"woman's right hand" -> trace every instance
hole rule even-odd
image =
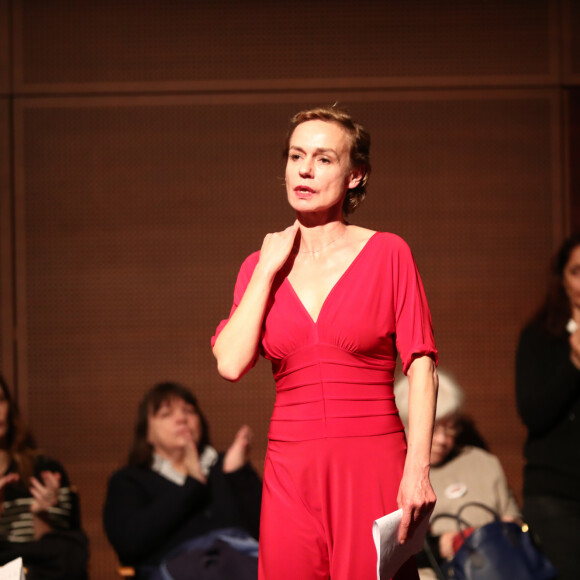
[[[203,483],[207,482],[205,475],[203,473],[196,444],[192,439],[187,445],[185,454],[184,463],[187,475]]]
[[[217,361],[218,372],[225,379],[234,382],[239,380],[251,367],[256,361],[263,321],[274,278],[287,260],[295,241],[299,226],[297,221],[282,232],[268,234],[264,239],[257,264],[245,289],[237,307],[216,339],[213,348],[213,353]]]
[[[11,483],[15,483],[19,481],[20,477],[18,473],[8,473],[0,478],[0,492],[1,490],[2,492],[6,485],[7,485]]]
[[[41,473],[41,480],[34,477],[30,478],[31,484],[29,490],[34,499],[30,507],[30,511],[35,514],[47,511],[58,504],[61,476],[59,472],[52,472],[47,470]]]
[[[298,219],[290,226],[280,232],[270,233],[265,236],[262,244],[258,266],[267,274],[271,276],[275,275],[282,267],[288,258],[294,245],[299,226]]]

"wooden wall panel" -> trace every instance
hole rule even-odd
[[[10,108],[8,99],[0,97],[0,372],[10,384],[14,385],[13,350],[13,318],[13,300],[12,285],[13,281],[12,266],[12,245],[11,184],[11,153],[10,130]]]
[[[573,0],[562,0],[562,13],[563,51],[565,83],[576,85],[580,84],[580,7],[579,3]]]
[[[301,90],[308,88],[353,87],[427,84],[434,85],[496,83],[538,84],[557,81],[557,40],[555,36],[558,0],[474,0],[382,2],[362,0],[355,6],[348,0],[298,0],[289,4],[263,0],[195,2],[176,0],[169,5],[162,0],[140,1],[14,0],[16,23],[16,79],[18,92],[87,92],[117,90],[241,89],[254,88]]]
[[[10,0],[0,0],[0,95],[8,95],[11,88],[11,72],[12,68],[11,41],[11,23],[10,19],[11,15],[10,4]]]
[[[240,423],[248,421],[256,433],[254,461],[261,468],[274,387],[266,362],[234,386],[217,377],[208,342],[215,326],[229,309],[237,267],[248,253],[259,248],[264,233],[285,227],[293,218],[285,202],[281,148],[287,118],[302,105],[341,99],[372,132],[374,165],[369,197],[353,222],[402,234],[413,247],[430,298],[443,368],[453,371],[467,392],[467,407],[502,460],[513,486],[519,491],[523,434],[513,403],[513,358],[518,329],[544,290],[543,270],[555,242],[561,192],[557,185],[558,92],[529,90],[506,92],[455,92],[316,94],[306,102],[293,95],[224,97],[220,103],[209,97],[116,98],[23,100],[17,105],[18,167],[25,177],[16,192],[25,236],[25,284],[19,297],[28,348],[20,357],[28,373],[27,412],[44,447],[65,462],[82,493],[85,524],[91,533],[94,576],[105,578],[114,560],[101,531],[100,515],[107,475],[123,460],[128,448],[137,402],[144,390],[158,380],[176,379],[194,387],[210,419],[217,447],[225,447]]]
[[[567,96],[565,103],[567,114],[567,155],[565,161],[565,168],[569,184],[568,185],[569,199],[568,203],[569,207],[569,220],[571,232],[580,232],[580,90],[577,88],[571,88]]]

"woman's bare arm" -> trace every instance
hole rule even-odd
[[[249,368],[256,355],[263,321],[268,300],[274,278],[286,261],[292,249],[298,227],[298,221],[281,232],[269,234],[265,237],[260,253],[260,257],[241,301],[239,305],[217,338],[213,348],[213,353],[217,360],[218,371],[223,378],[232,381],[237,381]]]
[[[399,530],[399,541],[404,542],[413,532],[419,521],[425,517],[429,517],[435,505],[436,497],[431,485],[429,477],[430,465],[430,457],[438,383],[437,374],[435,364],[429,356],[423,356],[414,360],[408,370],[409,388],[409,427],[407,456],[398,495],[398,504],[403,510],[403,517]]]

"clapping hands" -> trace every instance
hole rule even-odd
[[[59,472],[42,471],[40,480],[31,476],[29,490],[33,498],[30,509],[33,514],[37,514],[48,511],[48,509],[58,504],[61,476]],[[18,473],[9,473],[0,478],[0,515],[2,510],[2,504],[4,500],[4,489],[7,485],[15,483],[19,481],[20,477]]]
[[[31,513],[36,514],[48,511],[48,509],[55,506],[58,502],[61,478],[61,474],[57,472],[43,471],[40,480],[32,476],[30,480],[31,484],[29,490],[34,499],[30,507]]]
[[[223,465],[223,472],[230,473],[243,467],[248,460],[252,435],[252,431],[248,425],[243,425],[238,431],[233,442],[227,451],[224,458]]]

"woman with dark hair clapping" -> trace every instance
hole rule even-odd
[[[44,455],[39,451],[33,438],[24,421],[4,379],[0,377],[0,565],[22,556],[28,580],[83,580],[87,577],[88,543],[85,535],[80,528],[78,496],[71,488],[67,473],[59,462]]]
[[[134,441],[127,465],[110,478],[104,512],[105,531],[122,564],[135,567],[138,578],[252,579],[257,577],[257,546],[262,482],[248,461],[250,430],[246,425],[238,431],[228,451],[220,455],[210,444],[208,423],[193,393],[183,385],[168,382],[156,385],[145,394],[139,406]]]

